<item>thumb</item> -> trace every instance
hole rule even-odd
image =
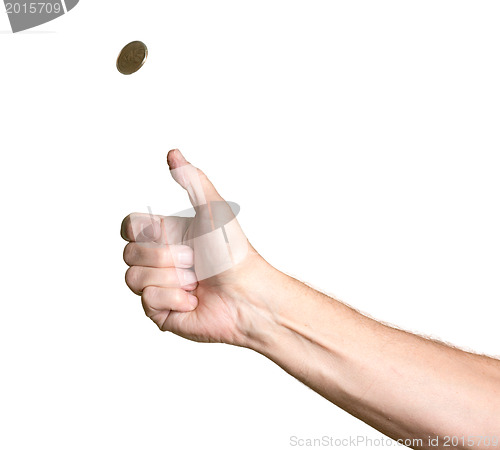
[[[204,205],[210,202],[219,201],[224,201],[210,181],[203,172],[189,163],[178,149],[174,149],[169,152],[167,156],[167,161],[169,165],[172,177],[179,184],[187,191],[191,202],[194,207]]]
[[[237,221],[236,217],[229,204],[225,202],[202,171],[188,163],[180,151],[176,149],[168,153],[167,160],[170,167],[172,177],[188,192],[192,204],[196,211],[193,227],[187,238],[183,243],[192,247],[195,254],[195,271],[198,282],[219,274],[231,268],[245,258],[248,252],[248,242]]]

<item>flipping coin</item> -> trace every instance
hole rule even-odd
[[[117,68],[119,72],[125,75],[129,75],[135,73],[143,66],[147,59],[148,55],[148,51],[147,47],[143,42],[137,41],[133,41],[125,46],[121,51],[118,57],[117,62]]]

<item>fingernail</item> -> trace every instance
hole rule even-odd
[[[180,153],[178,149],[176,148],[171,150],[170,150],[167,156],[167,162],[171,170],[176,168],[175,162],[174,160],[175,154],[176,154]]]
[[[178,262],[182,265],[190,267],[194,264],[193,257],[193,253],[191,249],[187,248],[180,250],[178,254]]]
[[[188,294],[188,300],[190,304],[193,308],[196,308],[198,305],[198,301],[197,297],[191,294]]]
[[[187,271],[184,271],[184,281],[185,285],[195,284],[197,281],[196,276],[194,272],[189,270],[185,270]]]

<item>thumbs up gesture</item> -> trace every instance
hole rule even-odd
[[[129,242],[125,247],[124,260],[130,267],[126,273],[126,283],[135,294],[140,295],[146,315],[154,321],[162,331],[170,331],[190,339],[207,342],[224,342],[240,345],[244,334],[241,325],[241,310],[249,307],[247,296],[252,284],[258,282],[259,270],[269,267],[248,242],[238,223],[233,209],[219,194],[204,173],[186,161],[179,150],[171,150],[167,158],[172,177],[187,193],[195,212],[194,217],[158,216],[135,213],[124,218],[121,231],[122,237]]]

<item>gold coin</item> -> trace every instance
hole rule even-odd
[[[139,41],[135,41],[128,44],[123,48],[118,57],[117,62],[117,68],[119,72],[125,75],[129,75],[135,73],[143,66],[146,61],[148,54],[148,50],[145,44]]]

